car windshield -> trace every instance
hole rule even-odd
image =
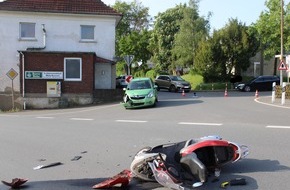
[[[183,81],[185,80],[178,76],[171,76],[171,78],[170,76],[171,80],[176,81]]]
[[[128,86],[128,89],[131,90],[146,89],[150,89],[151,87],[150,82],[147,80],[142,80],[138,81],[131,81]]]

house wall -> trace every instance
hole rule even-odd
[[[81,52],[95,52],[97,56],[110,60],[112,60],[115,54],[115,31],[116,21],[113,17],[97,15],[85,15],[63,14],[41,13],[37,13],[35,12],[31,13],[0,11],[0,36],[1,40],[0,47],[0,92],[2,92],[6,89],[11,89],[11,80],[5,74],[12,68],[19,74],[14,80],[14,90],[20,92],[20,84],[19,55],[18,50],[26,50],[27,48],[44,47],[44,42],[42,28],[43,23],[45,26],[46,34],[45,49],[42,51],[58,51]],[[36,39],[28,41],[19,39],[19,22],[29,22],[36,23]],[[80,25],[95,25],[95,42],[82,42],[80,39]],[[112,73],[110,67],[105,73]],[[107,77],[113,79],[114,79],[114,75],[112,75]]]
[[[24,55],[24,59],[25,71],[57,71],[64,72],[64,58],[82,58],[82,81],[69,81],[54,79],[51,81],[59,81],[62,83],[61,88],[62,93],[74,93],[78,94],[87,93],[92,93],[94,90],[94,67],[95,55],[91,53],[92,54],[86,53],[88,54],[80,53],[52,53],[30,52],[25,52]],[[47,94],[46,82],[51,80],[39,79],[25,79],[24,84],[25,89],[25,93],[42,93]],[[20,80],[22,84],[22,73]]]

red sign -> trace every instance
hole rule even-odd
[[[128,84],[132,79],[132,76],[131,75],[127,75],[129,76],[126,76],[125,80]]]

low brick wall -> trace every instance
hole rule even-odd
[[[21,110],[22,109],[22,105],[20,95],[19,93],[15,93],[14,96],[14,109],[13,107],[12,98],[12,94],[10,93],[0,93],[0,111],[7,111],[15,109]]]
[[[91,94],[62,94],[61,97],[47,97],[47,94],[41,93],[32,93],[26,94],[24,99],[19,95],[21,94],[14,95],[14,109],[22,110],[24,107],[24,101],[25,103],[25,109],[53,109],[62,108],[77,107],[97,104],[113,102],[121,102],[124,93],[122,89],[97,89]],[[0,94],[0,111],[8,111],[13,110],[12,98],[12,94]]]

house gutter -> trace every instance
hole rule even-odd
[[[23,108],[25,111],[26,107],[25,94],[25,77],[24,66],[25,68],[24,56],[23,52],[19,51],[20,55],[21,53],[22,63],[22,92],[23,104]]]

